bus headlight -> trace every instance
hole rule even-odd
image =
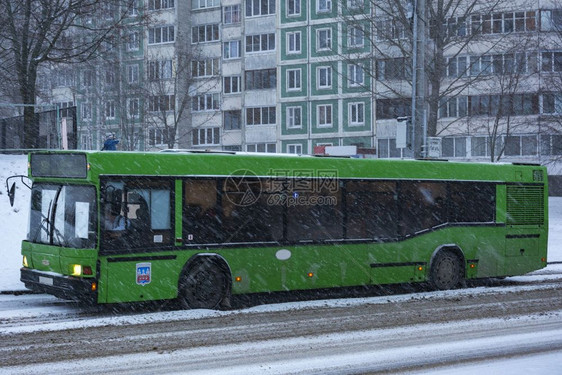
[[[29,268],[28,259],[27,261],[27,256],[24,255],[23,258],[23,262],[22,260],[23,266],[23,267],[28,268]]]
[[[75,276],[81,276],[82,274],[82,265],[76,264],[72,266],[72,275]]]

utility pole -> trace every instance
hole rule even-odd
[[[425,150],[427,131],[426,101],[427,91],[427,84],[425,72],[425,51],[427,44],[427,34],[426,0],[412,0],[413,12],[413,32],[412,85],[412,114],[411,118],[412,126],[412,140],[413,154],[414,158],[422,158],[426,156]]]

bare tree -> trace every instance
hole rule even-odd
[[[3,63],[1,67],[4,76],[12,75],[16,81],[21,103],[29,105],[24,111],[24,148],[37,148],[36,141],[38,130],[34,120],[34,110],[37,94],[37,74],[41,67],[49,63],[69,63],[86,61],[96,56],[102,43],[112,36],[114,31],[122,26],[131,9],[135,6],[135,0],[22,0],[18,1],[0,0],[0,21],[2,25],[0,29],[0,58]]]
[[[147,124],[151,127],[153,132],[160,132],[167,147],[172,148],[177,147],[180,130],[190,128],[186,123],[190,120],[191,101],[189,94],[194,83],[192,73],[192,66],[195,61],[191,52],[187,52],[178,48],[173,59],[156,56],[152,56],[150,61],[145,62],[148,69],[148,80],[145,90],[145,117]]]
[[[510,30],[495,30],[492,13],[513,10],[513,3],[505,0],[444,0],[426,1],[426,15],[420,15],[420,22],[424,23],[427,33],[425,43],[425,74],[427,81],[426,107],[428,111],[427,120],[427,136],[435,136],[444,130],[438,127],[439,109],[444,100],[464,93],[468,87],[489,78],[486,73],[471,68],[473,61],[480,63],[478,59],[467,60],[468,54],[476,57],[490,54],[509,37]],[[373,65],[365,71],[376,83],[373,88],[376,98],[408,98],[412,91],[412,64],[414,35],[413,26],[414,0],[366,0],[364,1],[344,1],[343,17],[348,31],[348,41],[350,28],[357,28],[368,46],[362,52],[354,53],[348,48],[344,50],[343,58],[351,62],[363,59],[371,61]],[[534,31],[537,25],[522,25]]]
[[[517,133],[537,132],[536,121],[529,122],[528,116],[536,115],[539,111],[539,97],[537,86],[539,72],[538,61],[538,52],[536,48],[536,40],[528,38],[518,37],[509,39],[510,43],[505,39],[501,50],[496,50],[496,54],[487,56],[489,61],[488,78],[473,85],[472,90],[479,94],[468,97],[474,119],[470,123],[470,134],[487,134],[487,148],[489,152],[490,161],[497,162],[504,156],[514,156],[514,149],[519,150],[519,140],[512,136]]]

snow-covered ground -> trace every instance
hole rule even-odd
[[[20,250],[21,240],[26,236],[30,191],[17,179],[13,179],[9,182],[17,181],[16,197],[14,207],[10,207],[5,181],[8,176],[27,174],[27,156],[5,155],[0,155],[0,182],[2,186],[0,190],[0,276],[0,291],[23,290],[24,286],[19,280],[19,270],[21,266],[21,259]],[[550,198],[549,207],[550,223],[548,257],[548,261],[562,261],[562,197]]]
[[[499,347],[525,345],[530,342],[546,346],[551,340],[558,343],[562,329],[557,328],[547,333],[520,333],[500,339],[496,342],[493,338],[461,339],[453,344],[440,343],[422,346],[407,343],[403,346],[322,357],[315,357],[289,361],[244,363],[239,366],[219,369],[218,373],[241,374],[323,373],[320,369],[331,369],[333,373],[343,373],[363,369],[378,370],[371,365],[411,356],[413,362],[440,356],[456,356],[454,345],[476,351],[488,351],[492,353]],[[0,295],[0,304],[6,307],[0,313],[0,319],[23,319],[22,325],[0,326],[0,334],[31,332],[118,325],[130,323],[194,319],[232,314],[259,313],[305,307],[312,308],[329,305],[333,306],[366,303],[363,299],[341,299],[255,306],[244,311],[229,311],[225,312],[202,310],[157,312],[129,315],[125,314],[88,319],[81,318],[36,325],[24,323],[31,314],[56,316],[75,309],[76,305],[51,303],[56,298],[49,296],[27,296],[25,302],[17,302],[12,296]],[[29,204],[29,190],[18,181],[14,208],[9,205],[5,182],[6,177],[17,174],[26,174],[26,156],[0,155],[0,239],[0,291],[25,289],[19,279],[19,270],[21,266],[20,243],[27,231],[27,212]],[[222,347],[205,348],[190,348],[169,354],[149,353],[102,359],[86,359],[79,361],[2,368],[0,359],[0,373],[29,373],[92,372],[92,368],[103,373],[129,368],[128,373],[136,373],[141,367],[158,372],[186,373],[177,367],[166,367],[166,362],[205,354],[214,359],[234,349]],[[279,341],[246,343],[237,357],[270,346],[271,351],[293,350],[298,353],[318,344],[314,340],[352,343],[357,340],[368,343],[377,342],[381,337],[410,334],[414,337],[423,337],[420,332],[446,330],[453,332],[470,331],[471,321],[439,326],[422,325],[418,327],[398,328],[322,336],[303,337]],[[507,355],[503,358],[439,368],[438,372],[422,369],[409,373],[464,374],[482,373],[487,374],[503,373],[520,374],[559,374],[562,361],[562,351],[554,349],[550,351],[516,357]],[[548,258],[549,262],[562,261],[562,198],[549,198],[550,225]],[[560,321],[561,312],[553,315],[521,317],[520,323],[544,320]],[[416,299],[416,295],[387,296],[383,299],[369,298],[369,303],[378,303],[405,298]],[[503,324],[519,325],[517,320],[494,319],[487,323],[480,320],[478,324],[489,324],[491,328]],[[448,298],[458,298],[471,291],[461,289],[446,297],[450,291],[430,293]],[[561,265],[547,267],[558,273]],[[509,289],[526,287],[515,285],[500,288]],[[547,273],[533,277],[548,279]],[[203,370],[195,373],[209,373]]]

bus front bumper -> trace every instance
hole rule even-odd
[[[66,276],[49,272],[43,272],[25,268],[21,268],[20,280],[24,283],[25,287],[35,292],[50,294],[63,299],[76,300],[92,303],[97,302],[97,292],[93,286],[96,281],[95,279],[88,279]]]

